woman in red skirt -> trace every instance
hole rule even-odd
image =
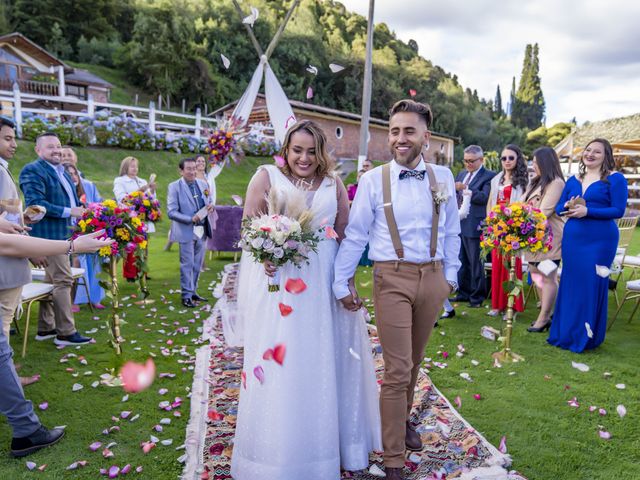
[[[522,201],[529,181],[527,164],[521,150],[517,145],[509,144],[503,150],[501,156],[502,170],[491,180],[491,189],[487,206],[487,214],[496,205],[505,206],[515,202]],[[493,250],[491,257],[492,261],[491,284],[491,296],[492,308],[487,314],[491,316],[497,316],[506,310],[508,297],[502,286],[503,282],[508,280],[509,274],[509,268],[505,263],[506,259]],[[514,310],[522,313],[524,305],[522,293],[515,298]],[[522,260],[518,257],[516,261],[516,275],[518,279],[522,280]]]

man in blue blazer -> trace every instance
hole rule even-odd
[[[484,270],[484,260],[481,256],[480,245],[480,232],[477,228],[486,217],[486,208],[490,191],[490,181],[495,176],[495,172],[485,169],[483,165],[483,149],[476,145],[470,145],[464,151],[464,169],[456,176],[456,193],[460,199],[464,190],[471,190],[470,208],[468,216],[461,221],[461,241],[460,258],[462,265],[458,272],[458,294],[454,300],[459,301],[469,302],[471,307],[479,307],[486,298],[486,282]]]
[[[179,167],[182,178],[171,183],[168,188],[167,203],[168,217],[172,220],[169,241],[179,243],[180,267],[180,279],[183,305],[190,308],[195,307],[197,301],[207,301],[197,293],[198,281],[205,251],[205,237],[210,237],[211,233],[206,214],[213,210],[208,193],[208,187],[205,181],[196,178],[196,161],[192,157],[180,160]],[[205,212],[200,217],[197,212]]]
[[[44,133],[37,138],[35,149],[39,159],[26,165],[21,172],[19,178],[20,187],[24,195],[26,206],[39,205],[46,208],[46,216],[32,227],[31,236],[54,240],[67,240],[71,235],[72,218],[80,218],[85,210],[80,205],[72,180],[62,166],[61,143],[54,133]],[[32,259],[35,265],[45,267],[45,282],[53,284],[52,302],[41,302],[36,340],[44,340],[52,338],[57,345],[77,345],[89,343],[91,339],[80,335],[76,330],[72,310],[71,290],[74,284],[69,256],[71,252],[71,241],[68,255],[57,255]]]

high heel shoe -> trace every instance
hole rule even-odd
[[[527,328],[528,333],[529,332],[536,333],[540,333],[550,329],[551,324],[551,320],[549,320],[546,324],[541,327],[534,327],[532,326]]]

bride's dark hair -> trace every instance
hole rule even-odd
[[[285,136],[279,155],[283,157],[285,161],[285,165],[280,169],[286,174],[292,174],[288,164],[288,152],[293,134],[300,132],[304,132],[310,135],[314,138],[315,146],[315,156],[318,163],[316,174],[321,177],[331,175],[335,168],[335,162],[327,151],[327,139],[325,134],[321,128],[314,122],[307,120],[303,120],[290,127]]]

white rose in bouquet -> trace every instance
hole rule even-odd
[[[276,259],[280,259],[284,257],[284,249],[280,247],[275,247],[273,250],[273,255]]]
[[[283,231],[277,231],[272,235],[274,240],[277,245],[283,245],[288,237],[288,233]]]
[[[254,238],[251,242],[251,246],[255,249],[259,249],[263,246],[264,242],[264,239],[261,237],[256,237],[258,238]]]

